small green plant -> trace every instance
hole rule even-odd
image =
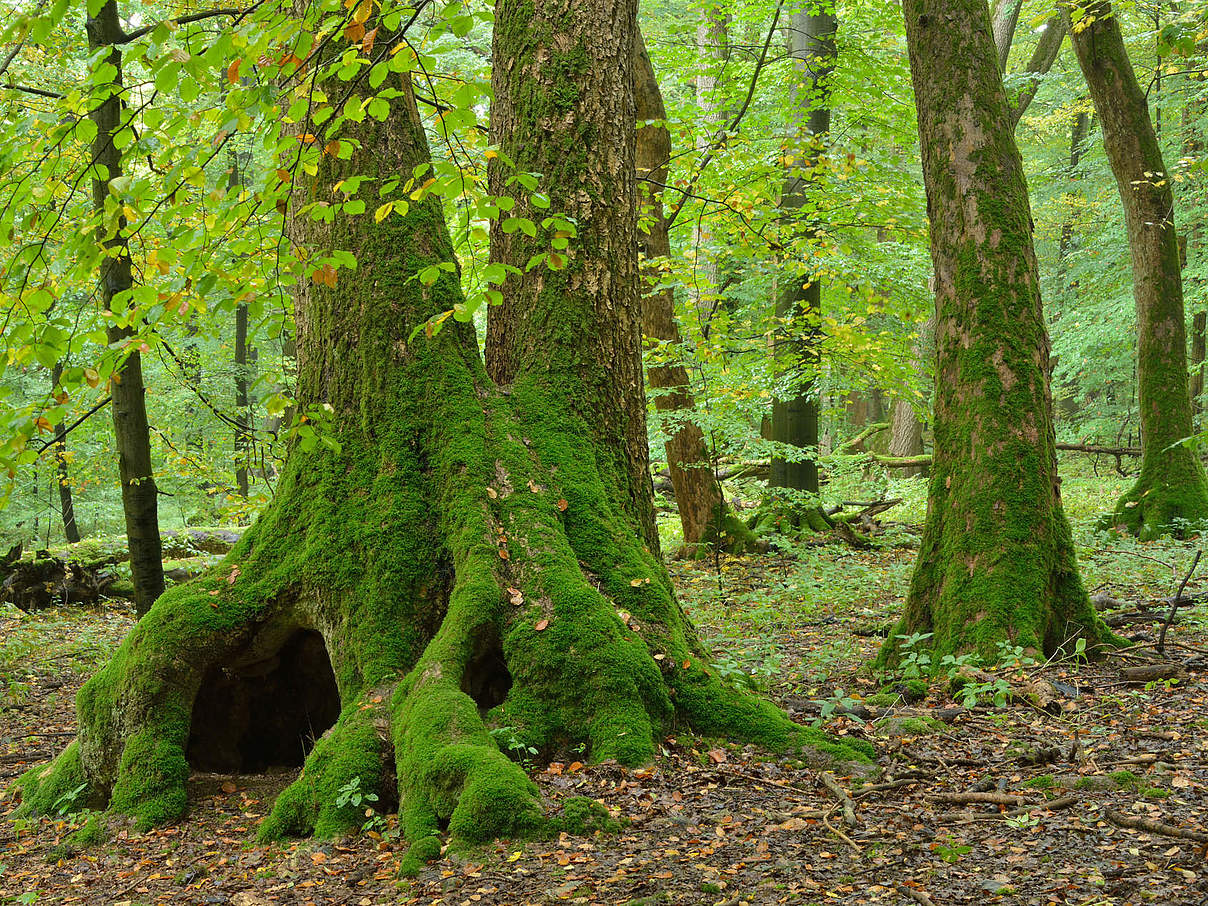
[[[815,728],[820,726],[834,715],[841,707],[844,711],[842,715],[863,725],[863,720],[855,714],[853,710],[858,703],[855,699],[851,698],[842,688],[837,688],[832,695],[824,699],[813,701],[821,706],[820,716],[812,723]]]
[[[959,843],[953,835],[945,835],[944,841],[936,841],[931,844],[932,849],[944,862],[955,863],[973,850],[971,846]]]
[[[1039,817],[1030,813],[1026,813],[1011,817],[1005,818],[1006,825],[1014,829],[1027,829],[1038,826],[1040,822]]]
[[[357,775],[337,790],[335,805],[339,810],[349,806],[358,809],[378,801],[378,797],[375,793],[361,789],[361,777]]]
[[[76,806],[78,801],[83,795],[88,786],[86,782],[61,795],[52,805],[52,809],[61,817],[77,811]]]
[[[506,726],[493,728],[489,731],[499,748],[507,754],[514,760],[524,763],[538,754],[538,750],[534,747],[525,743],[519,736],[515,727]]]
[[[919,645],[932,637],[934,633],[914,633],[910,635],[898,635],[897,637],[901,642],[899,648],[902,653],[899,665],[899,671],[903,679],[917,679],[930,674],[932,667],[932,661],[931,654]]]

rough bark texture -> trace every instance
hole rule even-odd
[[[992,30],[999,72],[1005,74],[1007,67],[1011,48],[1017,27],[1022,5],[1022,0],[994,0],[991,17],[992,21]]]
[[[647,546],[658,552],[649,464],[641,348],[641,307],[637,249],[632,63],[634,32],[619,23],[625,9],[597,0],[581,10],[561,2],[523,0],[501,4],[496,16],[491,137],[520,172],[542,173],[558,212],[574,219],[578,227],[562,271],[538,267],[522,272],[529,258],[550,248],[544,230],[532,239],[519,230],[506,234],[497,221],[491,228],[492,259],[521,267],[503,286],[504,302],[489,312],[486,348],[487,371],[497,383],[525,385],[540,381],[572,402],[595,444],[606,486],[634,520]],[[490,172],[492,193],[516,196],[518,187],[506,185],[512,171],[496,158]],[[547,212],[534,208],[522,191],[512,215],[541,221]],[[581,32],[567,27],[571,19],[580,21]]]
[[[583,800],[546,820],[535,786],[498,748],[487,727],[510,727],[519,741],[549,756],[584,742],[592,758],[637,763],[653,757],[657,740],[675,721],[782,749],[811,745],[827,758],[868,756],[793,723],[779,710],[720,681],[675,599],[667,573],[643,540],[631,499],[615,493],[628,478],[628,423],[617,413],[631,373],[596,371],[603,349],[638,352],[639,331],[632,161],[612,143],[631,147],[634,126],[630,88],[633,6],[538,7],[523,3],[498,11],[499,74],[510,60],[532,78],[502,88],[505,106],[515,86],[534,89],[509,111],[519,132],[551,128],[550,141],[568,151],[566,124],[586,120],[574,150],[580,166],[551,189],[583,182],[584,195],[617,178],[613,206],[629,205],[629,230],[615,246],[599,244],[586,201],[578,202],[583,239],[566,271],[536,282],[520,281],[508,288],[516,329],[503,332],[513,384],[497,388],[487,376],[471,326],[451,321],[433,338],[407,342],[413,327],[463,302],[455,268],[427,287],[414,277],[426,267],[455,260],[438,198],[411,199],[401,187],[382,201],[396,201],[396,212],[377,224],[369,214],[316,222],[297,210],[310,201],[340,200],[335,184],[354,173],[376,185],[428,163],[428,148],[407,79],[390,79],[382,87],[396,90],[386,121],[347,122],[330,140],[352,143],[350,160],[324,154],[314,181],[296,180],[289,239],[301,248],[351,250],[359,262],[335,283],[302,282],[297,289],[299,401],[332,407],[336,447],[292,448],[273,502],[224,562],[200,578],[165,594],[78,698],[81,735],[55,762],[22,777],[25,811],[45,812],[65,793],[85,783],[88,801],[154,825],[182,814],[189,768],[254,770],[309,749],[301,774],[279,797],[260,835],[340,834],[364,820],[360,808],[338,804],[338,790],[355,781],[387,808],[398,799],[409,873],[440,853],[442,828],[461,844],[508,834],[573,830],[607,818]],[[596,52],[618,64],[614,135],[595,131],[590,98],[602,71],[589,63]],[[559,72],[556,116],[543,101],[551,71]],[[566,349],[543,345],[538,324],[561,337]],[[613,287],[612,303],[585,289],[601,281]],[[504,131],[507,148],[522,136]]]
[[[1117,19],[1108,2],[1081,3],[1082,16],[1072,31],[1072,42],[1103,128],[1105,146],[1123,204],[1129,239],[1137,320],[1137,375],[1143,457],[1140,478],[1118,503],[1115,513],[1105,521],[1146,539],[1167,533],[1181,534],[1208,517],[1208,489],[1203,468],[1192,449],[1178,442],[1193,434],[1187,367],[1183,292],[1170,180],[1150,117],[1147,102],[1128,58]]]
[[[891,457],[915,457],[924,454],[923,425],[910,402],[906,400],[896,400],[892,412],[892,425],[891,438],[888,452]],[[926,466],[912,465],[900,468],[899,474],[904,477],[913,477],[926,474]]]
[[[821,282],[795,269],[783,278],[784,287],[776,302],[777,336],[774,346],[780,393],[773,401],[772,441],[804,449],[808,458],[792,461],[778,456],[772,459],[769,485],[817,494],[819,488],[817,462],[819,404],[813,383],[818,362],[819,320],[821,308]],[[805,202],[811,167],[823,150],[830,127],[829,80],[835,64],[837,19],[833,9],[820,8],[795,14],[791,23],[791,51],[799,84],[795,88],[795,103],[800,113],[797,128],[800,145],[796,159],[791,162],[780,204],[784,218],[794,219]]]
[[[998,642],[1009,642],[1046,655],[1082,636],[1094,643],[1106,637],[1080,581],[1070,530],[1061,506],[1048,383],[1049,345],[1043,320],[1027,190],[995,54],[985,0],[908,0],[903,4],[917,110],[935,270],[937,364],[934,423],[935,445],[926,524],[902,619],[882,652],[883,661],[894,658],[900,635],[930,632],[936,652],[972,650],[994,659]]]
[[[682,340],[674,310],[674,292],[671,287],[655,288],[661,281],[661,269],[654,262],[669,258],[671,253],[662,188],[667,179],[671,147],[670,134],[664,123],[667,114],[650,59],[640,35],[635,43],[634,92],[637,128],[635,156],[639,201],[647,230],[638,234],[645,262],[642,269],[648,285],[642,303],[644,337],[657,342],[659,363],[648,365],[647,376],[656,408],[664,420],[667,436],[665,451],[687,553],[702,542],[718,543],[733,550],[754,540],[742,522],[727,513],[723,491],[715,473],[703,431],[693,419],[695,404],[687,370],[680,359]]]
[[[110,391],[125,522],[131,553],[131,569],[135,590],[135,607],[139,617],[145,614],[164,589],[157,506],[157,488],[154,480],[140,352],[133,348],[112,375]],[[103,178],[92,179],[94,205],[98,213],[106,215],[97,229],[98,238],[110,253],[101,266],[100,286],[103,308],[116,312],[127,304],[123,299],[133,287],[132,267],[125,238],[120,235],[126,224],[124,214],[115,209],[109,191],[109,182],[121,175],[121,156],[112,139],[122,124],[122,57],[117,45],[122,36],[116,1],[111,0],[85,23],[91,51],[111,47],[108,62],[116,69],[108,97],[94,107],[91,116],[98,129],[92,148],[94,162],[105,169]],[[120,347],[134,334],[130,328],[112,325],[106,329],[110,346]]]

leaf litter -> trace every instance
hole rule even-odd
[[[356,837],[265,845],[254,843],[256,826],[295,771],[249,776],[194,774],[189,783],[191,810],[185,822],[143,833],[112,819],[105,841],[88,847],[74,841],[85,815],[0,824],[0,903],[157,904],[372,906],[379,904],[748,904],[813,903],[1196,904],[1208,903],[1208,807],[1208,608],[1200,602],[1171,630],[1166,658],[1180,661],[1178,679],[1139,684],[1122,680],[1121,666],[1152,660],[1157,627],[1136,632],[1137,648],[1092,665],[1057,662],[1022,669],[1004,678],[1012,690],[1004,706],[961,707],[940,679],[913,702],[910,688],[874,676],[866,667],[882,640],[868,629],[887,626],[901,601],[912,552],[892,549],[859,552],[829,545],[812,550],[810,563],[777,554],[672,565],[681,597],[715,652],[717,669],[737,680],[742,673],[804,724],[823,720],[831,733],[874,741],[880,773],[869,780],[824,771],[756,749],[673,731],[654,764],[631,770],[611,762],[527,764],[553,811],[571,795],[595,798],[624,823],[618,835],[500,842],[467,855],[448,854],[413,881],[399,881],[396,870],[406,848],[390,815]],[[123,603],[98,609],[68,609],[32,616],[0,609],[0,787],[60,750],[75,733],[74,693],[133,623]],[[1044,708],[1019,690],[1045,679],[1058,695]],[[1160,588],[1134,589],[1160,611]],[[11,813],[17,802],[0,798],[0,815]]]

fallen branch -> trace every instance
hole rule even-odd
[[[844,823],[850,827],[855,827],[858,823],[855,812],[854,803],[850,795],[839,784],[830,772],[824,772],[819,776],[827,790],[842,804]]]
[[[1138,830],[1158,835],[1190,840],[1202,843],[1208,843],[1208,833],[1200,831],[1183,828],[1146,818],[1125,815],[1110,808],[1104,808],[1104,815],[1110,822],[1124,828]]]
[[[1171,601],[1170,610],[1161,628],[1156,649],[1159,654],[1164,654],[1166,634],[1183,599],[1183,594],[1190,579],[1194,573],[1201,558],[1202,550],[1197,550],[1192,563]]]
[[[952,804],[989,804],[1007,806],[1022,806],[1028,801],[1023,797],[1011,794],[988,792],[963,792],[959,793],[932,793],[928,798],[934,801]]]
[[[1186,672],[1181,665],[1172,663],[1163,663],[1143,666],[1121,668],[1121,679],[1128,683],[1139,684],[1169,679],[1182,679],[1186,677]]]

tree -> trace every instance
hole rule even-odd
[[[129,126],[123,119],[122,55],[120,45],[126,39],[120,24],[116,0],[108,0],[86,24],[90,50],[94,52],[109,48],[108,61],[113,70],[110,83],[98,87],[102,93],[90,115],[97,128],[92,148],[94,208],[101,217],[96,236],[108,253],[101,265],[100,287],[102,304],[112,318],[106,330],[111,347],[128,347],[124,361],[114,371],[111,378],[112,413],[132,578],[134,584],[136,613],[142,617],[164,590],[162,552],[158,521],[158,492],[153,473],[140,350],[127,344],[135,334],[127,320],[134,280],[127,239],[124,235],[126,215],[111,196],[111,187],[122,174],[122,158],[114,137]]]
[[[882,660],[893,660],[902,636],[931,632],[936,652],[972,650],[995,657],[997,643],[1008,641],[1037,653],[1051,654],[1081,637],[1094,644],[1108,637],[1081,584],[1069,526],[1062,511],[1048,381],[1049,345],[1043,319],[1027,190],[984,0],[907,0],[903,6],[918,118],[936,284],[936,372],[933,459],[926,525],[902,618],[882,652]]]
[[[424,190],[433,166],[410,82],[406,26],[392,30],[371,20],[327,43],[307,79],[354,114],[332,126],[302,120],[295,136],[314,138],[316,175],[295,180],[288,226],[291,245],[313,250],[296,288],[300,408],[330,411],[330,433],[292,447],[273,501],[227,559],[204,576],[165,594],[79,696],[80,736],[52,765],[23,777],[24,809],[45,812],[66,792],[85,786],[88,800],[152,825],[181,815],[189,766],[250,771],[299,751],[312,733],[329,725],[260,829],[263,836],[339,833],[360,825],[364,813],[337,794],[350,784],[399,805],[410,870],[439,853],[441,826],[462,842],[546,828],[535,786],[500,751],[487,727],[508,728],[520,745],[549,755],[583,742],[593,758],[645,762],[671,720],[783,749],[808,744],[820,758],[867,756],[791,722],[780,710],[721,682],[683,613],[653,547],[641,380],[632,83],[635,5],[601,0],[567,9],[505,0],[496,11],[493,130],[498,142],[493,183],[512,194],[511,215],[523,221],[493,252],[508,275],[505,304],[491,311],[489,379],[466,310],[439,195]],[[402,62],[374,88],[349,76],[345,55],[372,53]],[[353,181],[377,187],[382,205],[372,214],[359,205],[325,206]],[[543,190],[521,192],[519,180],[533,166],[546,175]],[[325,249],[355,254],[356,267],[331,270]],[[536,247],[547,259],[526,268]]]
[[[1208,518],[1208,479],[1193,449],[1180,442],[1194,434],[1188,380],[1183,289],[1171,183],[1145,99],[1125,49],[1119,23],[1108,2],[1079,3],[1071,33],[1074,47],[1103,130],[1104,144],[1123,204],[1130,251],[1137,322],[1137,379],[1141,429],[1142,467],[1137,483],[1121,498],[1105,525],[1116,526],[1145,539],[1168,533],[1178,534]]]
[[[648,365],[647,376],[656,408],[666,421],[667,440],[665,451],[687,553],[692,553],[702,541],[737,549],[754,539],[744,524],[727,512],[723,490],[716,476],[703,431],[693,419],[695,404],[688,373],[680,358],[682,341],[675,313],[673,286],[660,284],[661,269],[653,263],[671,257],[671,247],[663,198],[671,152],[671,138],[665,122],[667,115],[652,64],[640,34],[635,44],[634,90],[637,131],[635,156],[641,212],[646,222],[638,237],[647,263],[642,267],[649,283],[642,302],[644,335],[662,346],[657,354],[669,360]]]
[[[55,466],[55,481],[58,487],[60,502],[60,512],[64,530],[64,537],[70,543],[78,543],[81,538],[75,515],[73,496],[69,475],[66,441],[67,430],[66,426],[61,422],[55,426],[54,454]],[[52,370],[52,391],[57,393],[62,373],[62,361],[56,363]]]
[[[801,459],[790,460],[778,455],[772,459],[770,486],[817,493],[819,488],[817,462],[819,407],[813,372],[817,371],[822,284],[815,274],[802,275],[799,268],[791,267],[775,307],[779,325],[775,347],[782,371],[778,379],[788,386],[774,399],[772,418],[772,441],[805,450]],[[833,5],[824,4],[794,14],[791,25],[791,53],[800,82],[794,91],[797,111],[796,133],[806,147],[800,152],[795,150],[785,153],[790,162],[780,206],[786,217],[796,217],[804,206],[812,169],[822,166],[821,157],[830,128],[829,80],[835,66],[837,19]]]

